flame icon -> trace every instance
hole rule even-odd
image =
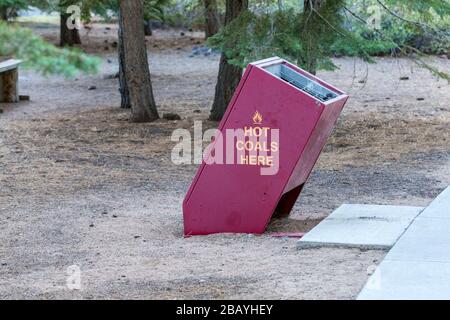
[[[262,123],[263,119],[262,115],[257,111],[256,110],[252,118],[253,122],[253,123],[258,125]]]

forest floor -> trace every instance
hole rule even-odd
[[[450,86],[404,58],[376,58],[377,64],[367,64],[357,59],[346,58],[334,59],[340,70],[333,72],[319,72],[319,77],[350,93],[350,98],[290,218],[276,221],[269,226],[269,231],[260,236],[240,235],[217,235],[183,238],[182,200],[196,171],[197,165],[175,166],[171,161],[171,133],[178,128],[192,128],[193,120],[203,120],[205,129],[218,124],[206,121],[214,92],[219,56],[191,56],[193,46],[203,44],[202,34],[176,30],[155,30],[154,36],[148,38],[149,58],[155,97],[161,114],[175,112],[183,118],[179,121],[160,120],[146,124],[128,123],[129,111],[120,109],[119,81],[113,77],[118,69],[115,47],[117,30],[115,25],[95,24],[88,34],[82,31],[85,50],[100,56],[103,61],[99,75],[66,79],[54,76],[45,78],[31,71],[22,71],[20,77],[21,94],[31,95],[31,101],[17,104],[1,104],[0,129],[0,299],[28,298],[47,299],[189,298],[194,299],[264,298],[281,299],[352,299],[357,295],[368,277],[368,272],[384,257],[385,251],[330,248],[297,250],[296,239],[280,239],[269,236],[271,231],[306,231],[343,203],[387,204],[424,206],[450,183]],[[81,290],[70,290],[67,286],[68,266],[79,266],[81,273]],[[57,27],[48,25],[33,26],[35,31],[56,42]],[[442,57],[430,57],[430,62],[450,73],[449,59]]]

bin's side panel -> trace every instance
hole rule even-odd
[[[324,110],[309,140],[298,161],[289,181],[284,190],[285,193],[305,183],[309,176],[327,140],[330,135],[335,124],[349,96],[343,95],[340,99],[325,106]]]
[[[226,137],[225,130],[230,129],[240,129],[258,126],[279,130],[279,165],[277,173],[273,175],[261,175],[261,166],[236,163],[232,164],[213,164],[205,165],[189,197],[185,202],[184,211],[185,235],[193,235],[228,232],[237,233],[262,233],[270,219],[297,162],[324,108],[317,106],[314,99],[304,94],[294,87],[274,77],[266,71],[253,67],[228,116],[221,129]],[[262,115],[263,119],[260,124],[255,124],[253,120],[256,110]],[[236,146],[232,141],[232,149]]]

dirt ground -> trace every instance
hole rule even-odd
[[[269,235],[274,231],[306,231],[343,203],[391,204],[424,206],[450,183],[450,86],[404,58],[377,58],[377,64],[369,65],[357,59],[343,58],[334,60],[341,70],[333,72],[320,72],[319,76],[349,93],[351,97],[290,218],[274,221],[264,235],[218,235],[183,238],[181,203],[196,170],[196,165],[174,166],[170,159],[172,131],[177,128],[191,128],[194,120],[204,120],[204,128],[213,127],[218,124],[206,121],[213,96],[219,60],[217,55],[191,57],[192,46],[202,44],[201,34],[177,30],[155,30],[154,36],[147,38],[153,86],[160,113],[177,112],[183,119],[179,121],[160,120],[146,125],[128,123],[129,111],[121,110],[117,79],[111,76],[119,70],[114,45],[117,30],[115,25],[98,25],[82,35],[86,51],[100,55],[103,61],[99,75],[66,79],[54,76],[45,78],[31,71],[22,71],[20,77],[21,94],[31,95],[31,101],[17,104],[0,104],[0,203],[0,298],[75,299],[169,298],[214,299],[246,298],[251,299],[352,299],[358,294],[373,267],[383,258],[385,251],[350,249],[296,249],[296,239],[274,238]],[[67,288],[68,266],[77,265],[81,273],[81,290]],[[56,42],[57,27],[40,25],[35,31]],[[448,58],[434,57],[429,62],[450,73],[450,64]]]

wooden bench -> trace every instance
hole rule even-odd
[[[18,70],[19,66],[22,62],[21,60],[10,59],[0,62],[0,102],[19,102],[18,87]]]

